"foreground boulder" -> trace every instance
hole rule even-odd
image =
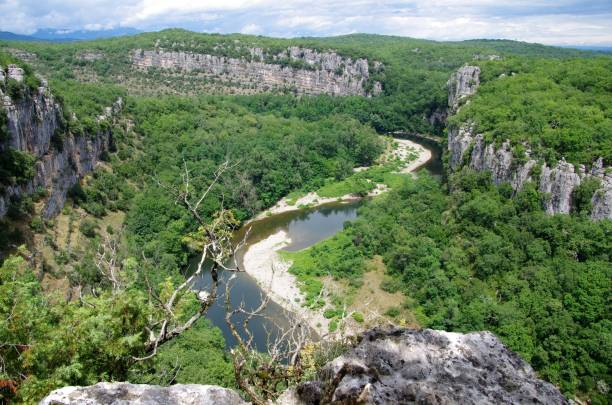
[[[285,404],[297,403],[308,404],[320,404],[324,403],[347,404],[363,403],[372,404],[454,404],[517,403],[565,404],[569,403],[555,386],[537,378],[532,368],[516,354],[508,349],[490,332],[463,334],[429,330],[393,329],[376,329],[365,333],[355,348],[327,364],[318,374],[318,380],[301,384],[294,391],[286,393],[278,402]]]
[[[509,350],[490,332],[463,334],[440,331],[387,328],[368,331],[361,336],[356,346],[343,355],[331,361],[320,370],[316,379],[302,384],[283,393],[275,405],[355,404],[569,404],[556,387],[538,378],[532,368],[515,353]],[[154,405],[169,404],[183,405],[198,404],[239,405],[246,404],[235,391],[215,386],[199,385],[177,385],[166,387],[120,383],[101,383],[88,387],[68,387],[53,391],[40,405],[66,405],[77,404],[98,405],[141,404]]]
[[[246,404],[236,392],[230,389],[207,385],[181,384],[165,387],[151,385],[122,383],[109,383],[103,382],[89,387],[66,387],[54,391],[40,402],[40,405],[74,405],[78,404],[89,405],[121,405],[125,404],[160,405],[240,405]]]

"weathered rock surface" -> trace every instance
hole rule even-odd
[[[89,387],[65,387],[54,391],[40,402],[40,405],[125,405],[130,404],[141,405],[247,405],[235,391],[215,386],[206,385],[180,384],[164,387],[140,384],[120,383],[107,383],[103,382]]]
[[[8,139],[0,141],[0,154],[9,148],[29,153],[36,158],[34,177],[23,184],[13,184],[0,186],[0,218],[5,216],[12,201],[33,193],[41,188],[47,190],[48,196],[43,212],[43,217],[49,218],[57,214],[63,207],[68,190],[82,177],[93,170],[101,154],[108,148],[111,135],[110,131],[103,131],[97,134],[88,134],[84,136],[74,136],[66,133],[58,146],[51,140],[59,129],[62,112],[60,107],[49,90],[45,81],[41,81],[43,85],[33,92],[28,90],[26,96],[18,100],[14,100],[0,90],[0,98],[7,117]],[[108,111],[111,115],[122,109],[120,100]],[[8,77],[18,75],[17,70],[8,68]],[[109,115],[100,118],[109,119]]]
[[[543,207],[548,214],[569,213],[572,207],[572,192],[587,178],[595,177],[600,180],[602,187],[595,192],[591,200],[592,206],[591,217],[596,220],[605,218],[612,219],[612,173],[606,173],[601,157],[594,165],[589,173],[583,165],[576,171],[575,166],[562,159],[554,167],[549,167],[545,164],[540,165],[531,154],[528,145],[524,145],[527,155],[518,160],[513,154],[510,142],[505,140],[499,147],[491,143],[487,145],[482,135],[475,133],[472,123],[465,123],[461,127],[448,127],[448,141],[449,163],[451,170],[458,170],[465,165],[477,171],[489,171],[495,184],[509,183],[515,191],[520,190],[526,182],[537,181],[541,192],[550,194]],[[456,112],[465,98],[475,93],[478,86],[480,70],[476,67],[466,66],[459,69],[448,82],[449,100],[449,111]],[[539,164],[541,175],[537,178],[533,178],[532,173]]]
[[[569,403],[553,385],[538,379],[532,368],[516,354],[508,349],[490,332],[463,334],[431,330],[417,330],[400,328],[372,329],[362,335],[354,348],[329,363],[320,370],[316,379],[284,392],[275,404],[280,405],[337,403],[335,404],[445,404],[524,403],[565,404]],[[235,391],[214,386],[196,385],[177,385],[166,387],[120,383],[101,383],[88,387],[66,387],[55,391],[41,401],[40,405],[103,404],[220,404],[246,404]]]
[[[480,83],[480,68],[477,66],[463,66],[456,71],[451,77],[447,83],[448,91],[448,105],[451,114],[457,111],[463,101],[468,97],[475,93]]]
[[[349,404],[361,403],[370,404],[511,404],[527,403],[560,404],[569,403],[554,385],[538,379],[532,368],[516,354],[508,349],[490,332],[480,332],[463,334],[429,330],[393,329],[376,329],[365,333],[355,348],[327,364],[320,372],[317,380],[300,385],[292,392],[287,393],[278,401],[285,404],[294,403],[311,404],[326,403]]]
[[[307,48],[291,47],[285,51],[274,55],[269,55],[259,48],[249,48],[251,58],[234,58],[200,53],[163,51],[163,49],[149,50],[135,49],[131,55],[133,65],[139,69],[157,68],[169,71],[189,73],[224,82],[238,82],[241,86],[253,88],[261,92],[288,89],[293,90],[300,94],[326,94],[342,96],[351,95],[367,96],[380,94],[382,84],[375,82],[370,90],[367,85],[370,75],[369,65],[366,59],[353,59],[341,56],[334,52],[318,52]],[[303,65],[304,69],[281,64],[284,60]],[[373,64],[379,70],[381,65],[377,63]]]

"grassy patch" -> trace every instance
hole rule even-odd
[[[285,197],[286,199],[287,204],[291,206],[294,206],[300,198],[304,197],[307,193],[307,192],[299,190],[297,190],[290,193]]]
[[[337,278],[359,279],[364,269],[364,259],[347,234],[341,232],[333,237],[322,241],[306,249],[296,252],[279,251],[282,257],[293,262],[289,271],[297,277],[300,284],[300,288],[306,297],[305,306],[310,307],[319,307],[323,305],[318,298],[323,285],[320,277],[330,276]]]

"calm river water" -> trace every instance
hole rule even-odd
[[[333,235],[343,229],[344,223],[356,218],[358,208],[364,201],[356,201],[348,203],[335,202],[312,208],[277,214],[261,220],[252,222],[236,233],[239,241],[243,236],[246,228],[251,228],[246,244],[238,253],[236,259],[241,266],[242,259],[249,246],[260,241],[281,230],[286,231],[292,242],[284,249],[292,251],[301,250]],[[243,300],[247,309],[255,309],[260,303],[261,290],[256,281],[245,273],[237,273],[231,292],[231,302],[236,306]],[[236,342],[225,322],[225,287],[224,282],[232,275],[226,272],[220,274],[220,283],[217,300],[207,313],[207,317],[213,324],[221,329],[228,347],[233,347]],[[271,337],[275,337],[275,328],[265,318],[255,318],[248,324],[255,337],[254,341],[258,350],[265,351],[267,342],[268,330]],[[408,138],[424,146],[432,151],[432,159],[421,168],[434,175],[442,175],[442,166],[440,158],[441,148],[434,142],[424,139],[406,136]],[[276,320],[281,325],[285,324],[291,315],[277,304],[271,301],[266,310],[265,315]],[[205,273],[195,282],[194,289],[205,289],[211,282],[209,273]]]

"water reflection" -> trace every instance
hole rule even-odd
[[[286,231],[292,242],[284,249],[294,251],[302,249],[333,235],[342,229],[345,222],[356,218],[358,208],[363,201],[357,201],[348,203],[331,203],[316,208],[283,213],[254,222],[237,232],[236,238],[241,239],[244,235],[246,229],[251,228],[246,244],[237,254],[236,258],[238,265],[242,267],[244,254],[251,245],[260,241],[281,230]],[[260,289],[256,281],[245,273],[237,273],[232,282],[232,288],[230,294],[232,305],[238,305],[244,301],[246,310],[252,310],[258,307],[261,302]],[[225,284],[233,273],[225,272],[220,274],[220,285],[216,302],[211,306],[206,316],[213,324],[221,329],[225,338],[227,347],[233,347],[237,344],[225,321]],[[252,319],[249,325],[249,330],[253,333],[255,345],[258,350],[264,351],[269,338],[276,338],[277,328],[263,317]],[[291,315],[277,304],[271,301],[262,315],[274,320],[281,327],[286,326]],[[207,290],[211,283],[211,277],[209,272],[205,272],[194,284],[194,288]],[[244,318],[237,315],[234,319],[240,324]],[[192,267],[197,264],[195,257],[192,262]]]
[[[348,203],[331,203],[314,208],[282,213],[251,223],[236,233],[236,240],[242,240],[247,229],[251,229],[245,245],[237,254],[235,261],[242,267],[244,255],[249,246],[260,241],[281,230],[286,231],[292,242],[285,249],[291,251],[301,250],[335,234],[342,229],[345,222],[356,218],[358,208],[363,201],[356,201]],[[244,300],[246,310],[253,310],[261,304],[261,290],[255,280],[245,273],[237,273],[231,292],[231,303],[237,305]],[[220,273],[220,285],[216,302],[212,305],[207,314],[207,318],[224,333],[227,348],[235,346],[236,342],[225,322],[225,284],[232,273]],[[433,141],[405,134],[401,136],[427,147],[432,153],[432,158],[418,170],[426,170],[434,176],[441,176],[443,172],[441,159],[442,149],[439,144]],[[255,318],[249,324],[249,328],[253,334],[256,348],[264,352],[269,338],[276,338],[277,328],[264,318]],[[282,327],[287,325],[291,315],[277,304],[271,301],[263,314]],[[211,282],[211,275],[206,271],[195,283],[194,288],[206,290]],[[239,317],[235,317],[239,324],[243,320]],[[195,258],[192,266],[198,263]]]

